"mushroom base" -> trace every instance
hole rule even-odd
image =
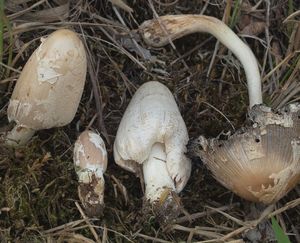
[[[78,188],[78,195],[88,217],[98,217],[102,215],[103,215],[104,203],[104,182],[103,178],[98,178],[93,174],[92,173],[90,183],[86,183],[80,182]]]
[[[160,199],[153,202],[152,201],[151,203],[149,199],[144,199],[143,206],[143,211],[144,215],[148,216],[149,215],[154,215],[157,221],[161,224],[167,224],[178,217],[181,211],[182,206],[181,201],[177,194],[173,191],[166,189],[166,190],[162,195]]]
[[[17,125],[9,132],[8,132],[5,138],[5,144],[9,146],[13,146],[14,147],[23,145],[27,143],[35,133],[35,130],[19,125]]]

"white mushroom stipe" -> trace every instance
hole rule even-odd
[[[24,67],[13,91],[8,107],[7,113],[9,122],[13,121],[17,123],[17,127],[7,134],[5,140],[7,145],[14,146],[26,144],[36,130],[46,129],[63,126],[71,122],[75,115],[81,98],[85,82],[87,63],[84,46],[77,34],[70,30],[62,29],[54,32],[44,39],[41,44],[31,56]]]
[[[16,146],[16,144],[21,145],[26,144],[31,138],[34,134],[36,132],[32,129],[18,125],[16,125],[12,130],[7,133],[6,138],[6,142],[5,140],[6,145],[11,146]]]
[[[146,186],[145,191],[145,197],[152,203],[156,202],[160,200],[165,191],[176,191],[175,185],[168,172],[166,165],[166,154],[164,149],[164,145],[160,143],[155,143],[152,148],[149,157],[143,164],[143,173],[145,185]]]
[[[186,184],[189,178],[191,170],[191,162],[185,155],[188,139],[188,135],[186,127],[173,96],[166,86],[158,82],[147,82],[138,89],[133,97],[126,110],[119,126],[114,144],[114,156],[116,163],[125,169],[138,174],[139,168],[143,163],[144,178],[145,176],[146,197],[147,201],[154,202],[163,195],[158,195],[165,192],[164,188],[175,189],[176,192],[180,192]],[[164,164],[158,162],[153,158],[154,153],[164,158]],[[157,173],[155,182],[152,172],[163,168],[165,169]],[[161,215],[166,219],[169,215]],[[152,188],[146,183],[151,182]],[[145,171],[147,167],[152,171]],[[162,209],[166,206],[163,202]],[[166,210],[164,213],[169,214]],[[148,159],[152,156],[152,159]],[[166,178],[160,178],[167,176]]]
[[[75,169],[78,176],[79,185],[78,190],[79,197],[85,209],[86,213],[90,216],[97,216],[101,215],[103,210],[104,204],[104,195],[105,183],[104,179],[103,174],[106,170],[107,166],[107,154],[104,142],[101,137],[97,134],[91,131],[84,131],[78,138],[75,143],[74,148],[74,157],[73,157]]]
[[[172,40],[177,39],[189,34],[197,32],[206,32],[211,34],[216,37],[219,41],[235,54],[242,64],[246,74],[248,86],[250,104],[250,108],[256,104],[261,104],[262,102],[261,80],[257,61],[251,49],[242,41],[239,38],[228,26],[221,21],[213,17],[201,15],[165,15],[167,16],[162,16],[156,19],[145,21],[139,28],[146,43],[152,46],[159,47],[166,45]]]

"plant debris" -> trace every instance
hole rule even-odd
[[[73,121],[67,126],[37,132],[29,144],[12,149],[0,145],[0,242],[155,242],[215,242],[226,241],[245,242],[258,232],[246,234],[251,229],[266,229],[263,224],[274,216],[292,242],[300,242],[300,221],[299,217],[300,191],[299,185],[276,204],[262,208],[255,213],[250,210],[253,204],[240,198],[219,184],[199,159],[194,158],[191,178],[180,196],[183,206],[179,217],[167,225],[160,225],[150,212],[143,212],[143,193],[140,181],[133,174],[121,169],[113,161],[112,146],[121,118],[136,89],[147,81],[159,81],[168,87],[174,96],[187,126],[190,139],[196,138],[201,134],[207,137],[215,137],[242,126],[245,122],[248,105],[248,96],[244,73],[238,60],[208,34],[192,34],[161,48],[152,48],[142,41],[137,30],[138,26],[146,20],[169,14],[204,14],[222,19],[251,47],[259,62],[266,105],[276,109],[300,100],[299,68],[300,64],[299,47],[300,5],[299,1],[244,1],[248,4],[238,4],[242,1],[216,1],[188,0],[175,1],[145,0],[141,1],[75,0],[30,0],[0,1],[0,133],[5,134],[13,124],[8,124],[6,111],[13,88],[25,63],[40,43],[40,39],[61,28],[68,28],[77,32],[84,42],[89,58],[87,80],[79,108]],[[87,128],[97,129],[105,139],[109,159],[105,179],[105,208],[103,216],[96,218],[89,218],[85,215],[77,193],[78,182],[72,159],[74,142],[79,134]],[[263,240],[267,242],[275,239],[269,232]]]

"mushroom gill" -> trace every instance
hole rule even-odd
[[[276,202],[292,189],[300,180],[300,104],[293,104],[281,109],[277,113],[273,113],[270,108],[260,105],[255,106],[250,110],[249,114],[252,125],[245,128],[230,137],[226,140],[206,139],[202,136],[199,137],[200,148],[196,152],[212,172],[215,178],[226,187],[247,200],[269,204]]]

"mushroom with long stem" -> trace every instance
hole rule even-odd
[[[145,42],[154,47],[160,47],[168,44],[170,40],[174,40],[195,32],[208,32],[214,36],[224,45],[236,55],[244,67],[247,79],[249,96],[250,107],[262,103],[261,80],[256,58],[250,48],[242,41],[239,38],[228,26],[221,21],[213,17],[201,15],[168,15],[157,18],[157,19],[149,20],[140,25],[139,29]]]
[[[81,133],[77,139],[74,146],[74,155],[73,157],[75,169],[78,176],[79,183],[78,190],[78,194],[81,201],[88,216],[92,217],[93,216],[97,217],[102,214],[104,206],[104,195],[105,183],[103,175],[106,170],[107,166],[107,153],[104,141],[102,139],[97,133],[88,130]]]
[[[87,66],[86,54],[84,46],[82,42],[75,32],[65,29],[60,29],[49,35],[46,39],[42,39],[41,44],[34,52],[26,63],[14,88],[8,107],[7,113],[9,121],[13,121],[17,124],[4,138],[6,144],[13,146],[25,144],[33,135],[37,130],[46,129],[63,126],[71,122],[75,115],[81,98],[85,82]]]
[[[142,169],[145,185],[145,196],[146,200],[153,208],[157,216],[165,222],[177,216],[181,210],[177,198],[174,194],[179,193],[185,186],[189,178],[191,170],[191,162],[185,155],[188,138],[187,129],[178,108],[173,96],[166,86],[158,82],[151,81],[144,84],[136,91],[123,116],[119,126],[114,144],[114,158],[117,164],[125,169],[135,173],[140,177]]]
[[[210,139],[199,136],[196,153],[212,172],[215,178],[225,186],[243,198],[253,201],[268,204],[276,202],[297,184],[300,180],[300,155],[299,151],[300,145],[300,104],[289,105],[275,113],[269,108],[261,104],[262,100],[261,82],[257,60],[249,47],[239,39],[237,35],[226,25],[216,18],[202,15],[166,15],[153,20],[145,21],[139,28],[145,42],[152,46],[159,47],[166,45],[170,41],[195,32],[207,32],[213,35],[237,56],[244,68],[247,80],[250,106],[249,114],[251,125],[237,132],[226,140]]]

